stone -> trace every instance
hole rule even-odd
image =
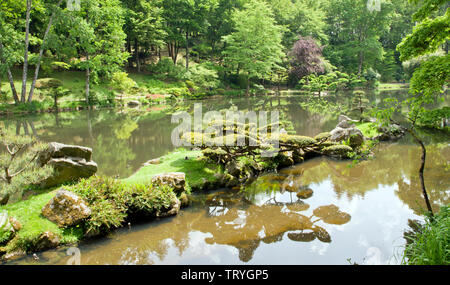
[[[185,192],[186,178],[186,177],[185,173],[179,172],[173,172],[171,173],[165,173],[156,175],[152,177],[152,183],[158,185],[166,185],[174,189],[175,194],[179,195],[184,192]]]
[[[311,197],[312,197],[313,194],[313,190],[308,188],[309,189],[304,189],[300,190],[297,194],[297,197],[300,199],[307,199]]]
[[[156,213],[156,217],[161,218],[163,218],[177,215],[179,212],[181,208],[181,203],[179,199],[174,195],[175,196],[171,199],[171,203],[170,208],[163,211],[159,211]]]
[[[18,220],[13,217],[11,217],[10,216],[9,221],[14,231],[17,232],[21,230],[22,229],[22,225],[21,224]]]
[[[88,178],[94,175],[97,171],[98,167],[96,163],[92,161],[86,161],[85,159],[71,158],[51,158],[46,164],[53,167],[54,171],[52,175],[40,183],[42,188],[47,188],[63,184],[63,183],[76,181],[83,178]]]
[[[78,146],[72,145],[67,145],[55,142],[48,143],[47,149],[40,153],[38,157],[38,161],[41,166],[45,165],[52,158],[60,158],[69,157],[82,158],[89,162],[92,158],[92,149],[87,147]]]
[[[283,168],[291,166],[295,164],[293,151],[283,151],[285,152],[281,152],[277,155],[276,159],[278,163],[278,167],[281,168]]]
[[[350,158],[351,154],[353,151],[353,150],[350,146],[344,145],[336,145],[328,147],[327,147],[323,149],[324,154],[332,157],[345,158]]]
[[[354,120],[345,115],[340,115],[339,118],[339,123],[343,122],[344,121],[353,122],[357,122],[357,120]]]
[[[189,206],[190,202],[188,195],[187,196],[186,192],[183,192],[178,199],[179,199],[181,203],[181,207],[183,208]]]
[[[340,142],[350,140],[350,145],[353,147],[358,147],[362,145],[364,141],[364,136],[360,130],[354,127],[346,128],[337,127],[329,133],[331,134],[330,141],[333,142]]]
[[[74,193],[61,188],[51,200],[43,207],[42,211],[42,215],[62,228],[76,225],[80,223],[91,215],[91,211],[86,202]]]
[[[34,250],[37,251],[42,251],[47,249],[51,249],[56,247],[59,246],[60,242],[60,237],[56,234],[52,232],[48,231],[46,231],[40,235],[37,241],[34,246]]]
[[[157,158],[158,159],[154,159],[150,160],[143,164],[143,166],[145,166],[156,165],[161,164],[161,159]]]

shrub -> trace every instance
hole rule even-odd
[[[156,78],[161,79],[169,79],[180,80],[184,78],[185,76],[186,71],[184,67],[176,65],[173,62],[170,58],[165,57],[157,63],[155,64],[151,64],[147,66],[147,70],[152,73],[153,73]]]
[[[111,229],[119,227],[123,224],[130,215],[138,215],[153,216],[156,212],[169,208],[175,195],[171,188],[164,186],[155,186],[151,184],[136,184],[128,185],[112,178],[96,176],[87,179],[83,179],[79,183],[67,188],[82,197],[88,204],[91,209],[92,213],[85,225],[85,232],[104,233]]]
[[[208,68],[200,64],[199,64],[190,68],[186,75],[186,77],[198,87],[205,90],[210,90],[216,88],[219,84],[218,76],[217,71]]]

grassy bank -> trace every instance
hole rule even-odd
[[[149,184],[126,184],[112,178],[94,176],[88,179],[82,180],[78,183],[64,188],[75,193],[83,199],[91,210],[91,215],[80,223],[63,229],[42,215],[42,208],[55,196],[58,189],[54,188],[20,202],[0,207],[0,213],[6,211],[9,217],[13,218],[20,224],[20,228],[8,234],[4,229],[0,229],[0,255],[14,253],[23,254],[48,249],[58,245],[74,244],[86,238],[103,235],[122,226],[131,219],[146,217],[147,218],[164,217],[176,204],[176,196],[172,189],[166,186],[156,186]],[[57,244],[51,244],[42,239],[42,235],[49,232],[58,239]]]
[[[438,214],[436,214],[434,218],[427,217],[424,225],[418,226],[415,232],[407,235],[407,245],[404,252],[403,263],[410,265],[450,265],[450,206],[443,206]]]
[[[204,159],[201,151],[178,150],[159,158],[160,163],[146,166],[143,167],[130,177],[123,181],[128,184],[139,183],[148,183],[154,175],[162,173],[173,172],[185,172],[187,182],[191,188],[199,188],[204,183],[204,179],[210,182],[215,182],[219,179],[215,177],[215,174],[222,172],[219,166],[211,163]]]

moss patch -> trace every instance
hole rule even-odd
[[[31,250],[33,245],[41,234],[47,231],[53,232],[61,237],[61,243],[65,244],[78,242],[82,236],[82,231],[75,229],[61,229],[54,223],[48,220],[41,215],[41,209],[56,193],[55,188],[37,196],[32,196],[30,199],[13,204],[0,207],[0,211],[6,210],[8,214],[18,220],[21,224],[22,228],[16,235],[13,240],[7,244],[6,249],[9,252],[16,250],[22,250],[27,251]]]
[[[123,180],[126,183],[149,183],[154,175],[171,172],[185,172],[187,182],[191,188],[199,188],[203,183],[203,179],[214,183],[217,179],[214,175],[222,172],[219,165],[207,161],[203,156],[201,151],[178,150],[160,158],[162,162],[161,164],[151,165],[143,167],[130,177]]]
[[[364,123],[356,123],[356,127],[362,132],[364,136],[368,138],[372,138],[376,136],[382,134],[377,130],[378,126],[376,123],[368,122]]]

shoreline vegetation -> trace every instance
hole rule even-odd
[[[71,245],[96,236],[103,236],[117,228],[125,226],[134,219],[149,220],[177,215],[181,208],[189,205],[189,195],[193,193],[223,188],[232,188],[252,181],[262,174],[292,166],[310,158],[323,155],[339,159],[351,159],[357,153],[361,154],[368,143],[358,142],[351,147],[347,145],[350,140],[344,143],[332,142],[330,133],[323,133],[313,138],[291,135],[285,135],[280,139],[285,148],[277,156],[265,160],[256,158],[252,161],[245,156],[228,161],[223,160],[218,164],[216,160],[220,147],[214,151],[205,145],[193,150],[179,149],[161,157],[150,160],[131,176],[124,179],[116,179],[96,176],[58,187],[36,191],[27,199],[16,203],[0,206],[0,211],[8,214],[11,232],[0,232],[0,253],[3,261],[64,245]],[[42,215],[43,209],[63,189],[79,195],[92,211],[90,216],[73,226],[62,228]],[[162,183],[157,183],[154,178],[163,175]],[[373,137],[374,133],[367,133]]]
[[[47,88],[39,88],[39,79],[35,99],[30,103],[21,103],[18,105],[14,104],[9,98],[7,102],[0,102],[0,117],[7,117],[31,114],[65,112],[79,111],[89,109],[122,108],[128,106],[134,108],[141,106],[148,106],[159,105],[184,99],[201,99],[208,98],[212,96],[245,97],[245,89],[240,89],[235,86],[224,89],[220,88],[211,88],[207,92],[198,94],[190,92],[189,85],[189,81],[164,79],[158,79],[151,75],[147,75],[139,73],[134,74],[130,72],[129,76],[134,81],[135,87],[127,92],[122,94],[115,92],[109,83],[103,82],[93,86],[92,90],[94,97],[90,99],[90,104],[86,103],[82,96],[84,90],[83,73],[76,71],[63,71],[52,74],[50,78],[43,78],[42,81],[54,79],[61,81],[61,88],[65,89],[67,94],[59,99],[56,107],[53,99]],[[283,87],[281,90],[276,86],[269,86],[266,90],[263,86],[261,89],[252,91],[254,96],[261,93],[268,94],[276,94],[281,91],[296,92],[307,92],[306,90]],[[381,83],[378,87],[372,90],[385,91],[405,90],[409,87],[408,83]],[[0,91],[8,88],[5,81],[0,87]],[[337,91],[324,89],[321,93],[331,93]]]

